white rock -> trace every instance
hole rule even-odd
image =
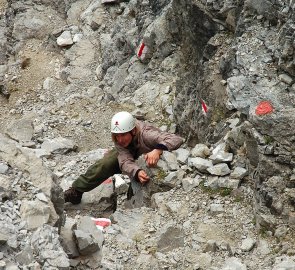
[[[236,179],[241,179],[248,174],[248,171],[244,168],[240,167],[236,167],[233,171],[232,173],[231,171],[230,177]]]
[[[84,34],[78,33],[76,34],[75,34],[73,38],[73,42],[76,43],[80,41],[81,39],[82,41],[83,35]]]
[[[242,263],[240,259],[233,257],[226,259],[224,266],[223,265],[222,270],[247,270],[247,267]]]
[[[196,158],[189,158],[188,161],[188,166],[197,168],[200,172],[207,172],[207,169],[213,166],[213,164],[211,160],[207,160],[199,157],[194,157]]]
[[[64,31],[57,39],[57,44],[62,47],[65,46],[72,45],[73,43],[73,41],[72,36],[70,31]]]
[[[212,160],[213,164],[215,164],[225,162],[231,162],[233,159],[233,155],[234,154],[230,153],[224,151],[220,151],[218,152],[213,154],[208,158]]]
[[[279,79],[283,82],[289,85],[292,85],[290,84],[294,81],[293,80],[289,75],[285,74],[281,74],[280,76],[279,74]]]
[[[257,242],[253,239],[251,238],[247,238],[242,241],[241,250],[245,252],[247,252],[251,251],[254,247],[256,243]]]
[[[43,85],[43,89],[45,90],[49,90],[51,89],[53,85],[55,80],[52,78],[48,77],[44,80]]]
[[[212,166],[208,168],[207,169],[207,170],[210,174],[220,176],[224,176],[230,173],[230,170],[227,164],[225,163],[219,163],[219,164]]]
[[[38,193],[36,196],[39,200],[44,202],[48,202],[48,200],[44,193]]]
[[[191,151],[191,155],[194,157],[198,157],[205,158],[210,155],[210,151],[208,147],[206,145],[202,144],[197,144]]]
[[[200,176],[198,174],[196,178],[192,178],[188,177],[182,179],[182,186],[183,188],[186,192],[191,190],[195,187],[199,186],[199,184],[200,184],[202,180]]]
[[[210,212],[215,214],[224,212],[224,208],[222,204],[211,204],[210,207]]]
[[[175,151],[177,159],[177,161],[181,164],[186,164],[189,156],[190,155],[190,151],[186,149],[182,148],[180,148],[176,150]]]

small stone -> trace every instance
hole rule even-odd
[[[69,31],[64,31],[57,39],[57,44],[62,47],[70,45],[74,44],[73,43],[73,38],[72,40],[71,32]]]
[[[221,80],[220,82],[224,87],[227,83],[227,81],[225,80]]]
[[[256,243],[256,241],[250,238],[247,238],[242,241],[241,250],[245,252],[247,252],[251,251],[254,247]]]
[[[279,75],[280,82],[281,81],[289,85],[291,85],[293,81],[293,79],[289,76],[286,74],[283,74]]]
[[[48,200],[44,193],[38,193],[36,196],[39,200],[44,202],[48,202]]]

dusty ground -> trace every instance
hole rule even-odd
[[[10,93],[10,98],[8,99],[1,95],[0,98],[0,129],[5,130],[7,126],[13,121],[23,117],[31,112],[36,113],[36,118],[40,118],[43,123],[50,124],[54,120],[55,122],[53,127],[50,131],[50,136],[60,136],[72,139],[78,145],[80,152],[89,151],[98,148],[108,148],[112,146],[109,130],[110,119],[115,112],[125,109],[127,109],[117,104],[98,104],[95,99],[87,98],[76,99],[71,102],[65,102],[61,107],[58,103],[60,100],[68,98],[69,94],[66,90],[68,83],[59,79],[55,80],[54,87],[47,90],[43,88],[44,81],[47,77],[56,78],[63,63],[62,55],[57,52],[49,52],[39,40],[30,40],[9,64],[13,66],[14,74],[8,74],[7,83],[8,89]]]

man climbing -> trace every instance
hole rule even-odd
[[[146,172],[137,165],[135,161],[137,158],[143,154],[147,165],[151,167],[156,166],[163,151],[171,151],[180,147],[184,140],[180,137],[172,133],[164,132],[148,123],[137,120],[128,112],[123,111],[114,115],[111,121],[111,127],[112,139],[115,144],[115,148],[110,151],[101,159],[87,169],[86,173],[81,175],[75,180],[70,188],[64,192],[65,202],[70,202],[73,204],[79,204],[81,201],[83,193],[94,189],[107,179],[115,174],[127,174],[131,180],[139,181],[143,184],[147,182],[150,179]]]

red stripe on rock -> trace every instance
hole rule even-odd
[[[202,99],[200,100],[201,102],[202,110],[204,114],[207,114],[208,110],[208,108],[204,101]]]
[[[142,42],[139,49],[138,53],[138,57],[141,57],[142,54],[145,46],[146,45]]]

